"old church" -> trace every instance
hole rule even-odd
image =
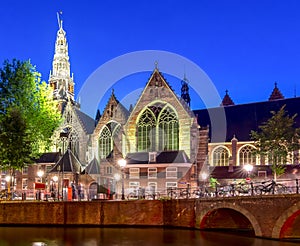
[[[292,115],[299,112],[300,97],[285,99],[276,84],[268,99],[263,102],[235,105],[227,91],[219,107],[213,108],[192,110],[190,106],[191,98],[189,92],[189,84],[184,76],[181,83],[181,97],[171,87],[156,63],[153,67],[153,71],[149,74],[149,78],[136,104],[128,109],[118,101],[118,91],[112,91],[109,99],[103,112],[98,112],[94,119],[80,110],[80,103],[75,101],[74,89],[75,84],[69,59],[67,36],[61,20],[57,33],[53,60],[49,78],[49,83],[53,90],[53,96],[58,102],[63,121],[61,125],[53,134],[53,147],[52,152],[43,154],[33,167],[28,168],[19,174],[16,188],[22,190],[34,190],[35,183],[47,183],[45,189],[49,192],[54,191],[64,199],[82,199],[105,198],[113,196],[120,196],[122,189],[126,194],[141,187],[146,191],[157,191],[164,195],[169,188],[181,187],[194,189],[212,177],[222,180],[230,180],[246,178],[247,173],[243,172],[243,166],[247,164],[253,165],[253,177],[266,178],[271,174],[267,161],[256,157],[253,151],[255,147],[250,138],[250,130],[258,130],[258,126],[264,122],[271,116],[270,110],[279,110],[281,106],[286,105],[286,110]],[[225,116],[225,133],[223,137],[212,137],[212,133],[219,130],[212,127],[211,115],[218,115],[221,111]],[[291,178],[298,174],[298,153],[294,153],[287,163],[291,171],[286,173]],[[43,170],[44,174],[41,178],[36,174],[38,170]],[[300,120],[296,117],[298,127]],[[120,166],[121,160],[124,165]]]

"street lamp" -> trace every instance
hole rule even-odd
[[[253,165],[249,164],[245,164],[243,168],[244,168],[245,171],[247,171],[247,175],[250,181],[250,174],[253,169]]]
[[[124,159],[120,159],[118,162],[119,166],[121,167],[122,175],[122,195],[121,199],[124,200],[125,200],[124,187],[124,169],[126,165],[126,160]]]
[[[44,171],[43,170],[39,170],[37,173],[37,174],[40,179],[41,184],[42,182],[42,178],[44,174]]]
[[[201,175],[203,181],[205,182],[208,176],[209,175],[205,172],[204,171]]]

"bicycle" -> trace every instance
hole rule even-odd
[[[187,199],[191,197],[191,194],[188,188],[183,188],[185,189],[180,189],[179,192],[179,198],[183,198],[182,199],[186,198]]]
[[[231,185],[228,185],[224,186],[218,186],[215,192],[216,194],[216,196],[221,197],[228,197],[233,195],[233,187]]]
[[[169,188],[167,191],[167,193],[168,197],[172,199],[176,199],[178,196],[176,189],[172,188]]]
[[[239,196],[251,195],[252,191],[251,193],[251,188],[250,184],[246,183],[240,183],[242,182],[232,185],[233,187],[233,194]]]
[[[287,187],[282,184],[278,184],[273,180],[269,181],[266,181],[259,185],[255,187],[255,194],[259,195],[266,194],[281,194],[286,193],[287,189]]]
[[[146,192],[145,197],[145,199],[150,200],[155,200],[160,198],[160,193],[158,192]]]
[[[139,199],[145,199],[145,193],[144,189],[140,188],[137,189],[132,191],[133,192],[128,193],[127,198],[128,200]]]
[[[202,187],[204,188],[199,188],[193,191],[192,193],[192,197],[195,198],[199,198],[210,197],[210,193],[208,189],[206,188],[208,187]]]

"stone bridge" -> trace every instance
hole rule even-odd
[[[252,231],[254,235],[258,237],[278,239],[300,239],[300,194],[296,195],[276,195],[254,196],[220,198],[198,199],[193,201],[181,200],[165,205],[164,211],[174,211],[178,216],[165,216],[165,218],[177,218],[171,222],[170,220],[170,225],[177,226],[183,225],[190,226],[200,229],[218,229]],[[188,215],[194,213],[194,220],[187,221]],[[165,208],[170,205],[172,207]],[[169,222],[165,221],[167,225]]]
[[[114,200],[110,201],[105,200],[89,201],[52,202],[40,201],[0,202],[0,225],[20,225],[83,226],[87,225],[98,226],[163,226],[193,228],[205,230],[219,229],[220,230],[240,230],[249,232],[258,237],[278,239],[300,239],[300,194],[289,194],[285,195],[275,195],[232,197],[191,199],[159,200],[141,200],[119,201]]]

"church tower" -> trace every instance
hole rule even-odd
[[[66,37],[66,33],[63,28],[63,23],[58,14],[58,23],[59,29],[57,33],[54,58],[52,64],[52,71],[50,71],[49,79],[49,83],[53,90],[53,98],[59,101],[59,108],[62,113],[68,101],[75,105],[74,96],[74,88],[73,73],[70,77],[70,65],[68,53],[68,45]]]

